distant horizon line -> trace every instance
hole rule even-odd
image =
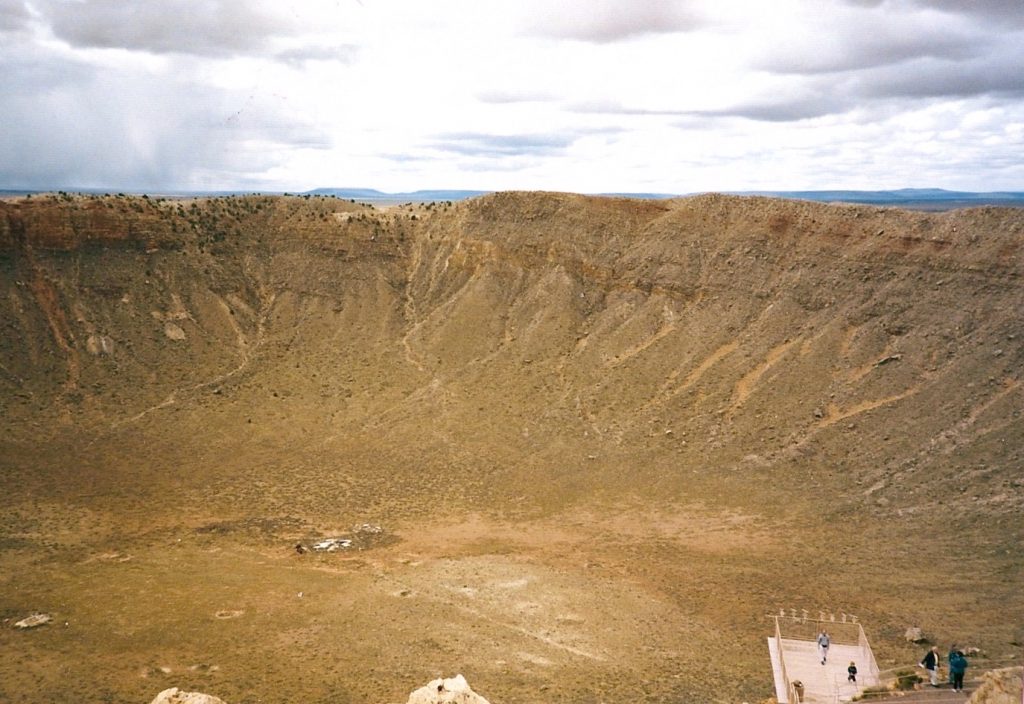
[[[905,187],[897,189],[869,189],[710,190],[681,193],[616,191],[612,192],[579,192],[538,189],[534,192],[565,193],[599,197],[619,197],[643,199],[662,199],[681,198],[714,193],[741,196],[759,196],[827,202],[842,202],[871,205],[903,205],[940,206],[944,204],[1024,206],[1024,191],[965,191],[936,188]],[[214,197],[244,195],[292,196],[304,197],[321,196],[383,204],[394,204],[410,201],[457,201],[499,192],[529,192],[530,189],[477,190],[471,189],[424,189],[392,192],[363,187],[320,187],[303,191],[281,190],[228,189],[195,190],[183,189],[123,189],[89,188],[25,189],[0,188],[0,195],[9,197],[54,194],[160,196],[173,197]]]

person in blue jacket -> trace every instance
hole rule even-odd
[[[968,661],[961,651],[957,650],[949,656],[949,667],[954,691],[963,692],[963,683],[965,672],[968,666]]]

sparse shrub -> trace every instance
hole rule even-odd
[[[895,689],[902,691],[906,691],[913,690],[923,679],[911,669],[897,671],[895,674]]]
[[[889,697],[889,688],[885,685],[876,685],[865,688],[862,692],[854,697],[853,701],[875,700],[881,697]]]

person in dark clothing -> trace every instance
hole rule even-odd
[[[965,672],[968,666],[968,661],[961,651],[957,650],[949,656],[949,663],[950,673],[954,691],[963,692],[963,683]]]
[[[857,667],[853,661],[851,661],[847,669],[848,671],[848,681],[856,684]]]
[[[940,658],[937,647],[933,646],[919,663],[921,667],[928,671],[931,687],[938,687],[938,671]]]

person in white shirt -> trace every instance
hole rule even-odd
[[[828,651],[830,643],[830,639],[826,631],[822,629],[817,638],[818,651],[821,658],[822,666],[826,663]]]

